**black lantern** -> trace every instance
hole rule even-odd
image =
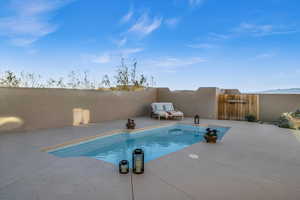
[[[122,174],[127,174],[129,171],[129,162],[127,160],[123,160],[119,162],[119,173]]]
[[[132,154],[132,165],[133,173],[138,174],[143,174],[144,172],[144,153],[142,149],[135,149]]]
[[[194,120],[194,124],[199,124],[200,123],[200,119],[199,115],[195,115]]]

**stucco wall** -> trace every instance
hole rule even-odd
[[[171,91],[167,88],[158,88],[158,100],[161,102],[172,102],[175,108],[184,112],[185,116],[189,117],[193,117],[197,114],[202,118],[212,119],[216,119],[218,111],[217,108],[217,96],[219,91],[218,88],[200,88],[195,91]]]
[[[202,118],[217,119],[218,108],[217,99],[221,91],[217,88],[200,88],[195,91],[171,91],[167,88],[156,88],[135,92],[117,92],[105,91],[83,90],[57,89],[42,89],[20,88],[0,88],[0,131],[14,130],[16,131],[31,130],[45,128],[53,128],[73,125],[73,109],[79,108],[88,110],[90,113],[90,122],[95,123],[108,120],[124,119],[137,116],[149,116],[151,102],[172,102],[175,108],[184,112],[186,117],[192,117],[197,114]],[[272,121],[277,120],[281,113],[294,111],[300,107],[300,94],[260,94],[260,119],[263,121]]]
[[[300,108],[300,94],[261,94],[259,95],[260,103],[260,119],[263,121],[274,121],[278,119],[282,113],[287,112],[292,112]]]
[[[149,105],[157,100],[157,93],[156,89],[148,89],[144,91],[132,92],[116,92],[104,91],[82,90],[56,89],[42,89],[20,88],[0,88],[0,118],[2,118],[2,128],[0,123],[0,132],[8,129],[23,130],[30,130],[44,128],[49,128],[69,126],[73,125],[73,108],[80,108],[90,110],[90,122],[100,122],[106,120],[110,120],[125,119],[129,117],[148,115],[150,111]],[[10,127],[4,127],[3,120],[7,119],[19,122],[21,126],[13,125]]]

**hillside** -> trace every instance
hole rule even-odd
[[[300,88],[292,88],[288,89],[277,89],[262,91],[258,93],[271,94],[300,94]]]

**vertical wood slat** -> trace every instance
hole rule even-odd
[[[246,115],[251,114],[253,114],[259,121],[259,96],[257,95],[244,94],[238,95],[220,94],[218,100],[218,119],[223,120],[245,120]]]

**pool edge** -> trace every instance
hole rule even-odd
[[[95,139],[107,137],[117,134],[125,133],[132,134],[137,134],[140,132],[151,129],[160,128],[166,127],[178,124],[182,124],[195,126],[204,127],[216,127],[231,128],[229,127],[219,126],[215,125],[203,124],[196,124],[185,122],[169,122],[160,125],[156,125],[150,126],[145,127],[132,130],[124,129],[117,129],[109,131],[103,132],[99,134],[93,136],[83,137],[76,139],[71,140],[60,144],[50,146],[41,148],[40,151],[45,152],[50,152],[65,148],[83,143],[90,141],[97,140]]]
[[[60,144],[44,147],[40,149],[40,151],[45,152],[50,152],[64,148],[86,142],[95,140],[95,139],[107,137],[117,134],[125,133],[132,134],[136,134],[142,131],[143,131],[156,128],[160,128],[170,126],[177,124],[179,123],[177,122],[170,122],[165,124],[152,126],[145,127],[132,130],[124,129],[117,129],[109,131],[103,132],[99,134],[93,136],[83,137],[76,139],[71,140]]]

